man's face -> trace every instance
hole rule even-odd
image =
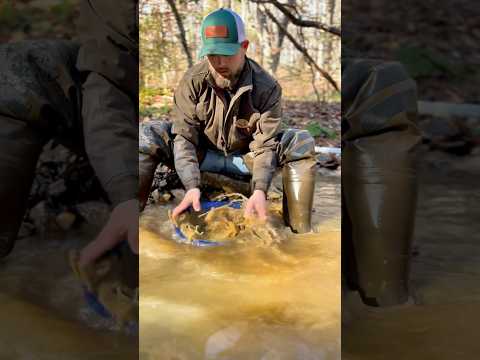
[[[223,78],[232,81],[236,80],[242,69],[244,64],[246,51],[248,47],[248,41],[244,41],[241,46],[237,54],[231,56],[217,55],[207,55],[208,60],[210,65],[215,71],[219,75]]]

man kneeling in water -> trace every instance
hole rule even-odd
[[[264,221],[267,217],[266,194],[276,168],[280,166],[283,170],[284,204],[284,219],[294,232],[303,233],[311,231],[311,216],[315,179],[314,138],[306,131],[289,129],[281,132],[281,86],[254,61],[245,56],[249,43],[245,36],[244,24],[239,15],[229,9],[222,8],[211,13],[204,19],[201,28],[202,46],[200,57],[208,57],[186,72],[175,92],[175,117],[172,123],[155,120],[140,124],[139,156],[140,200],[142,208],[146,205],[156,167],[161,163],[175,169],[187,192],[182,201],[173,211],[172,218],[176,217],[191,206],[195,211],[200,211],[200,171],[250,176],[252,193],[245,207],[245,216],[257,215]]]

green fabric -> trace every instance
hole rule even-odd
[[[229,12],[223,9],[220,9],[211,13],[203,20],[201,28],[202,47],[199,56],[200,57],[211,54],[231,56],[236,54],[241,45],[238,42],[238,35],[236,22],[234,16]],[[210,26],[227,26],[227,37],[206,37],[206,29]]]
[[[236,54],[240,48],[241,45],[237,43],[233,44],[223,43],[219,43],[217,44],[212,44],[204,45],[201,50],[199,57],[200,58],[206,55],[220,55],[231,56]]]

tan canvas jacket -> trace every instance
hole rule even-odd
[[[174,95],[175,111],[172,131],[175,136],[174,149],[176,171],[187,190],[200,185],[199,155],[207,149],[216,149],[222,151],[225,155],[253,153],[253,170],[252,179],[253,189],[268,190],[276,165],[275,151],[278,143],[277,136],[281,126],[281,88],[277,81],[273,78],[254,61],[248,57],[228,106],[225,90],[216,87],[206,59],[187,71],[177,88]]]

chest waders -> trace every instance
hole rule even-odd
[[[0,207],[0,258],[7,256],[12,250],[26,210],[27,206],[28,197],[33,180],[37,161],[42,149],[45,139],[33,130],[24,122],[16,119],[0,116],[0,122],[2,142],[2,150],[0,153],[0,196],[2,203]]]
[[[313,138],[307,130],[299,130],[287,129],[281,135],[277,152],[279,163],[282,168],[283,196],[283,216],[285,224],[290,227],[293,232],[298,233],[305,233],[311,231],[311,218],[313,203],[316,170],[315,149],[315,143]]]
[[[283,211],[285,224],[291,228],[293,232],[302,233],[311,231],[311,217],[315,182],[316,166],[314,147],[314,140],[308,131],[288,129],[278,135],[279,143],[276,153],[278,165],[282,168],[283,188]],[[159,163],[169,166],[173,169],[173,140],[171,132],[171,124],[165,121],[157,120],[140,123],[139,159],[140,193],[140,202],[143,208],[147,202],[155,170]],[[238,157],[233,157],[229,159],[225,159],[221,166],[214,162],[209,155],[205,156],[204,152],[199,151],[198,156],[201,169],[205,171],[213,170],[228,175],[228,170],[235,166],[242,169],[246,167],[251,174],[253,167],[253,153],[248,153],[242,156],[244,164],[238,165]],[[204,158],[211,163],[208,170],[203,162]]]
[[[417,101],[415,84],[399,63],[385,63],[363,60],[347,60],[342,65],[342,146],[342,273],[350,288],[359,292],[365,304],[376,306],[389,306],[403,303],[408,300],[408,277],[410,261],[410,251],[415,215],[417,190],[416,185],[415,151],[421,139],[416,125]]]

